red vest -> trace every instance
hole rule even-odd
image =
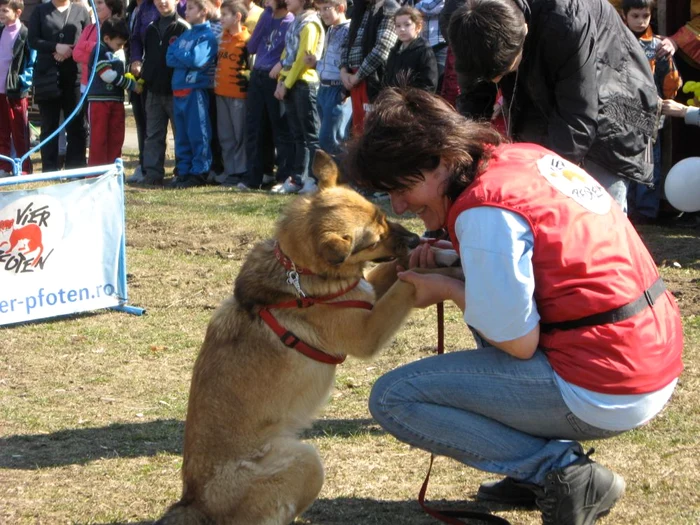
[[[519,214],[528,222],[534,236],[533,263],[535,283],[535,300],[543,324],[579,319],[626,305],[641,296],[659,277],[656,265],[634,228],[603,188],[581,169],[546,149],[533,144],[511,144],[496,148],[488,166],[458,198],[448,212],[448,229],[455,248],[459,249],[454,224],[462,211],[479,206],[499,207]],[[545,350],[555,371],[566,381],[596,392],[615,394],[638,394],[656,391],[678,377],[682,370],[681,356],[683,343],[680,314],[672,294],[665,290],[653,306],[621,322],[541,333],[539,347]]]

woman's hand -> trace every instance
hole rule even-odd
[[[662,39],[661,45],[657,49],[656,54],[656,58],[662,58],[666,56],[673,56],[678,48],[678,44],[672,39],[668,37]]]
[[[56,44],[55,51],[56,55],[60,56],[64,60],[71,58],[72,54],[72,46],[66,44],[62,44],[58,43],[60,44]]]
[[[142,68],[142,62],[137,60],[131,63],[130,67],[130,71],[136,78],[140,77],[140,75]]]
[[[662,114],[673,117],[685,117],[688,107],[671,99],[667,99],[662,101]]]
[[[418,273],[410,271],[402,271],[398,273],[398,278],[403,281],[408,282],[414,285],[416,289],[416,298],[414,306],[418,308],[423,308],[448,300],[453,300],[463,311],[464,307],[464,282],[443,275],[426,273]]]
[[[431,249],[432,243],[425,242],[421,244],[412,251],[409,256],[409,268],[436,268],[437,265],[434,254]]]

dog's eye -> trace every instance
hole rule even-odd
[[[379,241],[378,241],[374,243],[369,246],[368,249],[370,249],[370,250],[374,249],[379,245]]]

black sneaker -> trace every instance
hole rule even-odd
[[[479,488],[476,495],[477,500],[486,501],[517,507],[535,508],[536,504],[536,496],[535,491],[538,487],[535,485],[519,482],[512,478],[507,477],[499,481],[493,481],[482,483]]]
[[[200,175],[189,175],[180,179],[175,183],[174,188],[179,189],[184,189],[203,186],[206,186],[207,184],[206,178]]]
[[[625,491],[625,482],[622,477],[591,460],[590,456],[595,450],[591,449],[587,454],[578,453],[579,459],[567,467],[551,471],[546,475],[544,487],[538,490],[536,505],[542,510],[543,525],[592,525],[598,517],[608,513]]]

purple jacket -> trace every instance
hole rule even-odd
[[[132,34],[130,40],[130,61],[143,61],[144,44],[146,32],[149,25],[160,18],[160,14],[152,0],[144,0],[138,9],[137,17],[134,23]]]
[[[288,13],[283,19],[273,19],[273,12],[271,8],[266,8],[255,27],[254,31],[246,46],[250,55],[256,54],[254,66],[255,70],[269,71],[279,62],[285,43],[285,36],[288,29],[294,19],[294,14]]]

